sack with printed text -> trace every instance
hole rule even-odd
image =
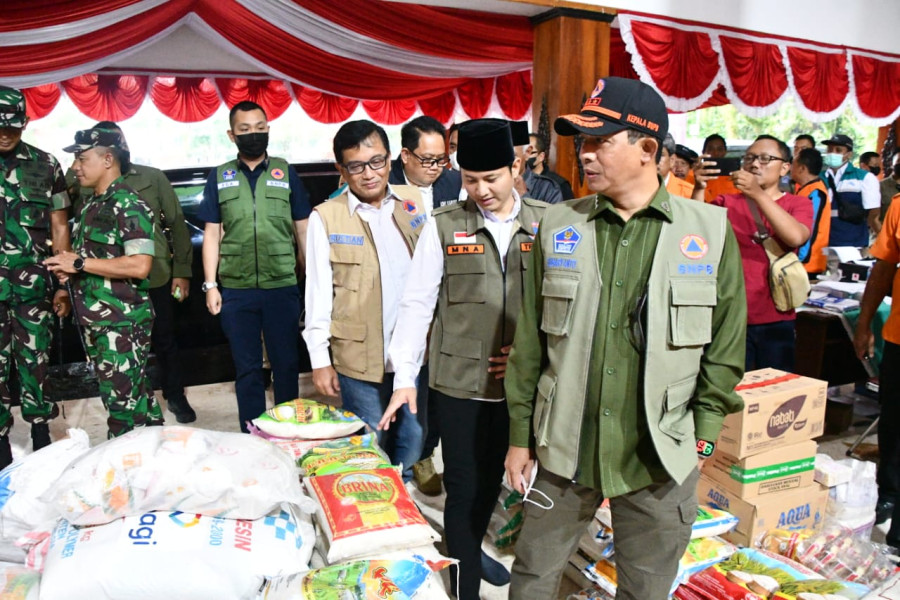
[[[302,475],[324,475],[344,472],[379,468],[392,466],[390,460],[378,445],[375,433],[369,433],[362,436],[353,436],[325,442],[309,450],[298,462]]]
[[[410,496],[400,477],[398,469],[392,467],[328,475],[307,477],[304,482],[310,494],[318,503],[316,516],[328,546],[326,559],[331,564],[354,558],[376,554],[380,552],[426,545],[438,540],[439,536],[427,523]]]
[[[352,435],[365,427],[365,423],[353,413],[314,401],[300,398],[276,405],[251,422],[252,426],[266,437],[293,439],[332,439]]]
[[[248,600],[255,597],[265,578],[307,572],[315,535],[309,516],[290,508],[277,510],[257,520],[228,519],[180,512],[151,512],[119,519],[104,525],[79,528],[64,520],[60,521],[51,538],[42,579],[41,600],[156,600],[168,598],[183,600]]]

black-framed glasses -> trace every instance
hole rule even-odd
[[[409,153],[419,161],[422,167],[429,168],[436,166],[445,167],[450,161],[448,156],[442,156],[435,158],[429,158],[421,157],[411,150],[407,149]]]
[[[367,166],[374,171],[380,170],[386,166],[389,158],[385,155],[377,155],[366,162],[358,161],[342,164],[348,173],[354,175],[363,173]]]
[[[743,165],[749,165],[758,160],[761,165],[768,165],[771,161],[776,160],[784,162],[787,162],[786,159],[780,157],[772,156],[764,154],[760,155],[752,154],[746,154],[741,158]]]

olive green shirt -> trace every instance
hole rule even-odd
[[[646,288],[663,221],[672,217],[661,205],[665,202],[688,202],[693,200],[671,197],[662,185],[648,206],[634,214],[626,223],[607,198],[598,195],[597,209],[591,217],[595,226],[602,285],[598,316],[591,355],[591,376],[588,381],[588,400],[584,419],[581,423],[577,483],[602,491],[605,497],[613,497],[643,488],[655,482],[664,482],[669,478],[659,460],[649,432],[643,408],[643,362],[640,347],[641,330],[635,309]],[[522,311],[519,328],[539,329],[542,316],[542,304],[536,294],[542,283],[544,258],[540,244],[535,243],[532,250],[531,277],[526,279],[525,299],[537,299],[533,311]],[[718,273],[717,296],[730,295],[729,286],[736,290],[743,277],[736,239],[729,228]],[[731,396],[716,379],[718,371],[714,368],[701,368],[695,396],[702,403],[708,396],[727,403]],[[715,337],[704,352],[710,364],[743,364],[743,347],[717,344]],[[540,344],[516,348],[516,353],[532,355],[519,360],[524,364],[546,364],[546,339]],[[724,313],[713,312],[713,329],[728,340],[733,334],[727,330],[744,328],[745,323],[725,320]],[[533,441],[529,426],[512,422],[510,434],[510,445],[525,447]],[[534,397],[535,389],[528,389],[514,377],[507,377],[506,390],[509,397]],[[734,374],[728,369],[720,374],[730,381]],[[619,417],[603,419],[604,414]]]

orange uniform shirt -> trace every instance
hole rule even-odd
[[[741,193],[734,185],[733,181],[729,175],[722,175],[708,181],[704,196],[704,200],[707,204],[711,202],[721,195],[732,194],[739,194]]]
[[[896,264],[900,262],[900,201],[900,193],[893,200],[885,216],[883,226],[875,242],[869,251],[875,258]],[[882,331],[883,338],[887,341],[896,344],[900,344],[900,301],[894,301],[891,306],[891,311]],[[892,296],[895,300],[900,299],[900,272],[895,276],[892,287]]]
[[[690,199],[692,195],[694,186],[690,183],[677,177],[673,174],[669,173],[668,180],[666,183],[666,189],[670,194]]]

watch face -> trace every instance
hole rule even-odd
[[[73,267],[78,271],[79,271],[83,270],[84,266],[84,259],[81,257],[77,257],[73,262]]]

